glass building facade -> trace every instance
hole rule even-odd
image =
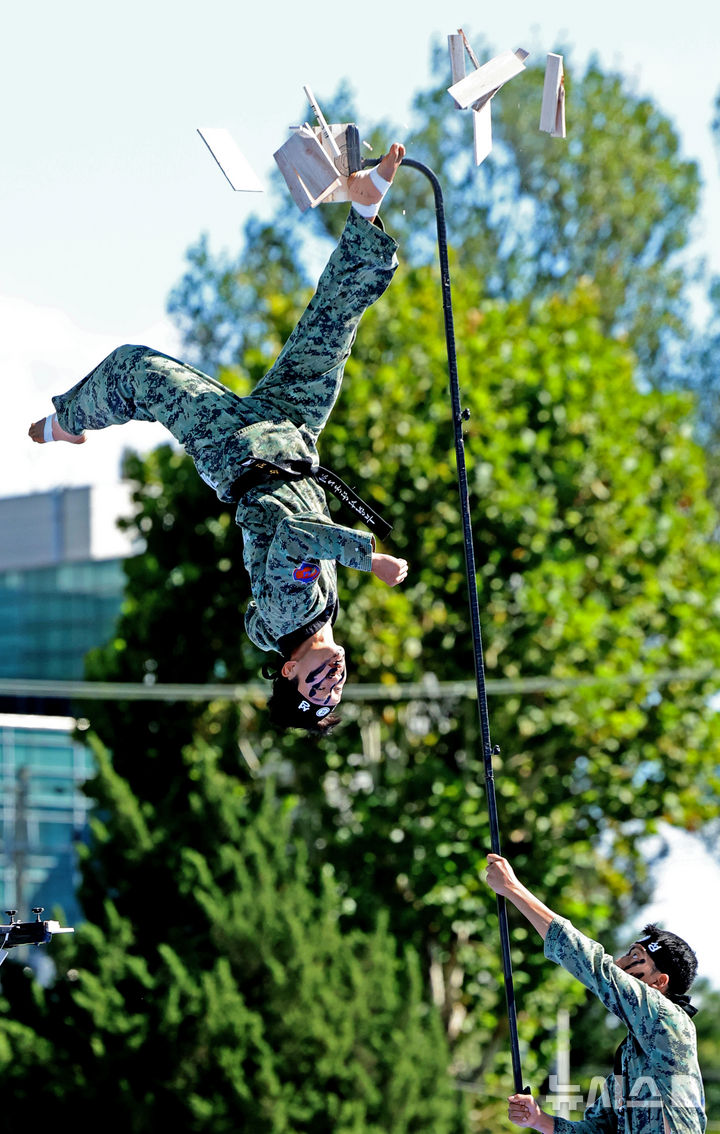
[[[88,650],[105,642],[110,637],[121,606],[124,580],[121,559],[61,563],[38,567],[0,571],[0,677],[57,680],[83,679],[83,658]]]
[[[70,718],[0,714],[0,875],[1,911],[17,909],[21,920],[30,920],[32,907],[43,906],[49,918],[60,912],[63,923],[73,925],[80,916],[76,896],[76,844],[85,837],[89,802],[81,791],[81,785],[93,772],[90,750],[73,739],[74,721]]]
[[[0,499],[0,644],[0,910],[16,909],[21,920],[30,920],[32,907],[43,906],[46,918],[58,916],[62,924],[75,926],[82,916],[77,901],[77,846],[86,836],[89,803],[81,787],[93,772],[91,750],[76,740],[76,721],[67,715],[67,701],[34,696],[30,685],[23,691],[22,681],[82,680],[85,653],[109,640],[121,607],[124,587],[123,560],[136,551],[117,529],[115,518],[129,510],[128,495],[112,485],[107,493],[95,488],[73,488]],[[34,967],[42,966],[44,950],[20,949],[16,960]]]

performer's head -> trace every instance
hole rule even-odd
[[[273,677],[273,691],[267,705],[272,723],[281,728],[301,728],[317,734],[327,734],[341,719],[334,711],[340,701],[346,678],[345,655],[343,649],[331,640],[326,643],[305,643],[278,667],[268,666],[264,668],[265,675]]]
[[[616,961],[619,966],[645,983],[656,988],[671,999],[679,998],[688,992],[697,974],[697,959],[694,952],[684,939],[651,923],[643,929],[642,933],[625,954]]]

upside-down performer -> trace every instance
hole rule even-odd
[[[583,935],[568,921],[555,914],[518,880],[508,861],[496,854],[488,855],[487,881],[493,890],[514,905],[543,938],[545,956],[564,967],[586,987],[623,1023],[629,1032],[616,1051],[614,1067],[595,1103],[586,1110],[582,1120],[572,1121],[543,1112],[531,1095],[515,1094],[509,1098],[509,1119],[517,1125],[550,1134],[703,1134],[706,1127],[703,1085],[698,1064],[696,1034],[691,1017],[696,1013],[687,994],[697,972],[696,956],[688,944],[675,934],[651,924],[616,962],[601,946]]]
[[[274,677],[269,707],[272,720],[280,727],[297,727],[322,734],[340,719],[333,711],[340,700],[346,676],[344,650],[335,642],[333,628],[338,611],[336,564],[372,573],[392,587],[407,577],[407,561],[376,551],[374,534],[332,523],[318,469],[317,441],[339,393],[345,368],[362,314],[385,292],[397,267],[396,242],[385,232],[377,213],[404,155],[404,146],[395,143],[375,168],[351,174],[347,190],[352,203],[344,230],[318,282],[317,291],[271,369],[244,399],[202,372],[144,346],[120,346],[69,391],[52,399],[56,412],[32,424],[28,434],[35,442],[62,441],[76,444],[85,441],[84,432],[134,420],[162,422],[193,459],[199,473],[222,501],[236,504],[236,522],[243,532],[243,554],[253,596],[244,618],[248,636],[261,650],[278,652],[283,660],[266,675]]]

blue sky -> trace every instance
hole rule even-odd
[[[264,177],[272,166],[272,156],[302,112],[304,82],[321,98],[346,77],[354,88],[362,133],[368,137],[381,117],[407,124],[412,94],[428,83],[431,43],[463,26],[477,44],[482,36],[499,51],[524,46],[535,58],[568,47],[570,75],[595,53],[606,66],[621,70],[634,90],[653,97],[679,130],[683,155],[699,161],[706,190],[694,237],[720,272],[720,178],[710,130],[714,99],[719,89],[720,4],[715,0],[606,1],[601,7],[548,0],[515,0],[512,4],[403,0],[377,5],[248,4],[240,0],[127,0],[113,7],[86,0],[4,6],[0,100],[3,125],[0,146],[0,374],[5,398],[5,442],[0,452],[0,492],[6,496],[60,485],[115,482],[123,446],[148,447],[165,438],[160,427],[139,425],[95,435],[83,447],[31,445],[25,436],[29,422],[47,412],[50,394],[64,390],[121,342],[144,342],[174,354],[180,349],[164,311],[168,294],[183,272],[185,250],[205,231],[214,250],[235,249],[249,213],[267,208],[264,196],[233,194],[196,133],[197,126],[229,127],[258,174]],[[678,928],[691,917],[689,877],[719,883],[692,839],[673,856],[664,890],[675,894],[663,917]],[[720,986],[720,962],[700,917],[697,930],[701,961]],[[670,868],[680,862],[683,898]],[[568,132],[573,133],[572,98],[567,105]],[[392,227],[392,201],[384,213]],[[304,220],[297,214],[299,239]]]
[[[272,155],[304,110],[303,84],[308,82],[320,99],[346,77],[354,87],[363,135],[371,137],[375,123],[385,115],[404,127],[413,93],[428,82],[431,43],[462,26],[500,51],[524,45],[536,60],[565,46],[571,50],[569,74],[595,52],[607,66],[617,66],[640,93],[652,95],[679,129],[684,155],[700,160],[707,191],[695,236],[720,270],[720,181],[710,131],[714,97],[720,84],[715,51],[720,39],[720,4],[706,0],[604,3],[601,19],[595,6],[519,0],[510,5],[400,0],[364,14],[358,6],[332,5],[318,10],[280,0],[269,9],[235,0],[130,0],[111,8],[86,0],[40,1],[32,5],[16,5],[3,13],[4,59],[0,75],[0,105],[3,109],[0,225],[0,375],[10,398],[9,434],[0,456],[0,491],[25,492],[65,483],[115,479],[121,447],[151,445],[162,436],[154,427],[116,428],[79,450],[42,451],[24,440],[28,422],[46,411],[49,394],[68,387],[120,342],[145,342],[173,353],[179,349],[165,312],[168,293],[182,274],[186,249],[205,231],[214,250],[235,249],[249,213],[268,208],[268,195],[233,193],[195,132],[203,124],[228,127],[261,177],[273,166]],[[573,132],[572,100],[568,101],[568,130]]]

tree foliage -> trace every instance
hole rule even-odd
[[[280,801],[270,785],[252,802],[236,780],[220,773],[216,750],[200,744],[178,757],[178,770],[192,785],[176,825],[185,827],[185,840],[167,828],[172,816],[138,800],[113,769],[106,753],[97,746],[98,774],[91,793],[104,804],[104,817],[94,819],[92,841],[84,856],[84,897],[90,918],[71,945],[60,951],[60,976],[48,991],[36,989],[18,964],[3,968],[3,986],[16,1018],[4,1030],[0,1058],[7,1093],[6,1120],[17,1121],[38,1105],[86,1130],[99,1121],[141,1133],[169,1124],[186,1131],[272,1131],[278,1134],[386,1134],[427,1131],[460,1134],[466,1129],[462,1101],[447,1074],[449,1055],[439,1016],[426,1002],[418,959],[411,949],[399,949],[382,918],[370,933],[342,928],[341,900],[331,869],[322,870],[315,884],[306,849],[291,833],[291,800]]]
[[[710,539],[717,519],[706,498],[703,454],[690,437],[691,402],[685,397],[636,390],[631,353],[604,335],[593,288],[582,287],[568,300],[493,302],[453,262],[455,318],[464,402],[470,411],[466,441],[488,678],[557,678],[558,688],[491,698],[492,738],[502,747],[495,773],[504,840],[522,876],[551,903],[599,936],[624,917],[643,892],[645,866],[637,842],[662,819],[696,828],[715,810],[717,722],[705,709],[712,682],[661,676],[667,671],[696,669],[717,653],[718,554]],[[488,833],[476,713],[471,703],[419,698],[409,704],[350,705],[348,725],[325,748],[268,733],[260,708],[188,713],[154,704],[126,719],[122,708],[92,709],[93,724],[113,746],[115,762],[138,795],[185,815],[187,785],[177,773],[178,731],[224,734],[223,769],[238,772],[238,747],[263,769],[275,769],[296,800],[295,822],[317,864],[331,864],[343,895],[346,922],[370,933],[380,914],[389,916],[392,933],[423,956],[453,1047],[456,1073],[492,1095],[509,1072],[494,905],[480,878]],[[437,276],[431,268],[405,268],[385,299],[365,317],[348,370],[344,394],[323,437],[323,457],[350,480],[357,471],[394,523],[393,544],[413,565],[405,588],[388,591],[366,576],[341,571],[341,616],[336,632],[348,649],[354,679],[393,687],[429,673],[443,680],[471,677],[472,658]],[[146,554],[128,567],[135,574],[116,642],[91,659],[92,672],[134,681],[148,671],[162,681],[254,678],[261,658],[241,637],[241,611],[249,592],[239,566],[239,535],[184,459],[168,447],[144,462],[131,458]],[[546,1027],[561,987],[523,926],[513,929],[521,1033],[529,1072],[547,1065],[552,1041]],[[138,726],[148,728],[146,761],[137,764]]]
[[[604,72],[595,61],[578,74],[567,54],[569,134],[565,143],[537,131],[543,69],[533,66],[493,101],[495,151],[479,172],[471,164],[468,117],[456,113],[454,128],[444,128],[449,116],[444,82],[435,93],[418,95],[417,108],[422,127],[411,140],[448,186],[448,207],[462,268],[483,274],[489,294],[503,297],[567,295],[585,278],[597,287],[598,313],[603,330],[630,341],[644,377],[664,386],[672,343],[683,338],[688,309],[686,287],[693,270],[687,255],[691,223],[698,204],[699,176],[696,164],[680,158],[678,135],[669,120],[651,100],[637,96],[620,75]],[[438,48],[436,71],[444,75],[444,54]]]

